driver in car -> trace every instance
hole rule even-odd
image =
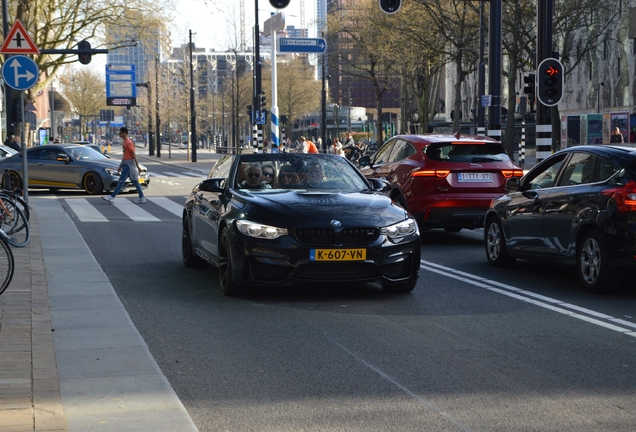
[[[271,188],[271,186],[265,183],[262,174],[262,169],[260,164],[255,162],[247,165],[245,169],[245,180],[240,183],[239,188],[252,189]]]

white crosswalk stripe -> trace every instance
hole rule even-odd
[[[175,172],[164,172],[160,173],[150,173],[149,176],[152,177],[158,178],[163,177],[188,177],[201,178],[205,178],[207,177],[204,173],[188,172],[177,173]]]
[[[166,197],[152,197],[146,196],[148,204],[134,204],[134,198],[122,197],[117,197],[112,205],[99,199],[73,198],[64,199],[71,211],[79,221],[91,223],[96,222],[109,222],[114,219],[121,219],[121,214],[115,211],[118,215],[113,216],[113,210],[110,209],[114,207],[132,221],[137,222],[160,222],[163,220],[152,214],[151,211],[156,212],[158,207],[180,218],[183,212],[183,205],[176,202]],[[161,217],[165,220],[175,220],[163,213]]]
[[[141,208],[140,205],[135,204],[127,199],[115,199],[113,205],[116,207],[134,221],[143,222],[160,222],[162,221]]]
[[[160,206],[174,214],[179,217],[181,217],[183,213],[183,209],[184,207],[169,199],[165,197],[145,197],[150,201]]]
[[[108,222],[108,219],[101,214],[89,201],[83,198],[77,199],[67,199],[65,200],[71,208],[74,213],[79,220],[83,222]]]

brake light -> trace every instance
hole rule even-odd
[[[450,170],[418,170],[420,171],[415,171],[411,173],[411,177],[432,177],[443,178],[447,177],[450,173]]]
[[[523,171],[521,170],[502,170],[502,175],[506,178],[519,177],[523,177]]]
[[[608,196],[615,201],[617,210],[620,212],[632,212],[636,211],[636,181],[631,180],[622,186],[603,190],[601,194],[605,196]]]

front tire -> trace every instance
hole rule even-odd
[[[198,268],[203,266],[206,262],[201,258],[194,253],[194,249],[191,241],[191,237],[189,225],[188,221],[187,216],[184,216],[182,234],[182,257],[183,263],[186,268]]]
[[[93,195],[102,194],[103,190],[103,182],[100,176],[93,172],[88,172],[85,176],[83,180],[83,186],[86,191],[89,195]]]
[[[605,293],[615,291],[619,286],[621,276],[619,272],[614,271],[610,268],[608,254],[599,232],[595,230],[586,232],[577,246],[577,271],[579,278],[585,289],[590,292],[601,293]]]
[[[226,227],[223,230],[219,246],[218,261],[218,268],[221,292],[227,296],[236,296],[242,294],[243,290],[233,279],[233,271],[231,253],[231,249],[230,228]]]
[[[511,266],[517,259],[508,255],[504,234],[500,221],[495,217],[490,217],[486,222],[484,234],[486,255],[490,264],[496,267],[502,267]]]

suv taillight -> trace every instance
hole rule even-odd
[[[411,177],[431,177],[444,178],[448,176],[450,172],[450,170],[418,170],[420,171],[415,171],[410,174]]]
[[[602,190],[601,195],[608,196],[615,201],[618,212],[632,212],[636,211],[636,182],[630,179],[624,186]]]
[[[523,171],[521,170],[502,170],[502,174],[507,180],[507,178],[518,177],[523,177]]]

